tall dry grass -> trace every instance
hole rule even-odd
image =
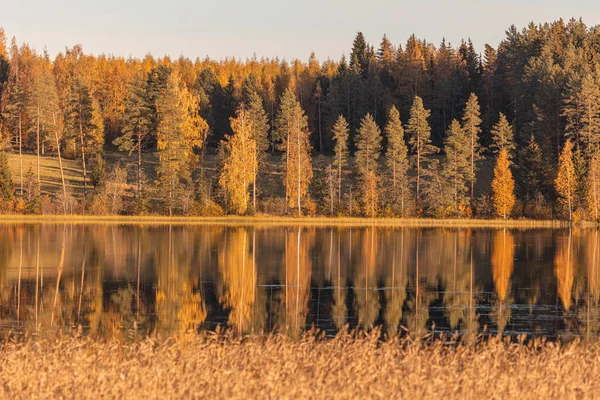
[[[545,398],[590,398],[598,396],[597,390],[600,373],[600,345],[577,343],[562,345],[554,343],[508,343],[493,339],[484,343],[452,345],[438,340],[428,343],[393,340],[379,341],[379,331],[369,335],[355,336],[344,333],[331,340],[321,340],[314,335],[306,335],[296,341],[281,336],[268,336],[240,339],[215,335],[204,335],[185,340],[170,340],[162,342],[152,339],[129,345],[116,342],[101,342],[88,338],[67,338],[4,344],[0,356],[0,397],[5,398],[264,398]]]

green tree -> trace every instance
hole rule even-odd
[[[347,166],[349,153],[348,147],[349,129],[346,119],[341,115],[340,115],[332,129],[332,136],[335,143],[334,146],[334,164],[337,172],[338,200],[338,204],[341,204],[342,190],[342,185],[343,169]]]
[[[476,174],[478,169],[476,163],[481,157],[481,149],[479,141],[479,135],[481,132],[480,126],[482,121],[480,118],[480,108],[477,96],[472,92],[465,106],[464,113],[462,119],[463,128],[465,131],[469,139],[470,153],[469,157],[470,169],[468,178],[471,186],[471,198],[474,198],[474,187],[476,179]]]
[[[565,144],[559,158],[559,163],[557,176],[555,180],[555,187],[561,201],[568,211],[569,221],[572,221],[573,208],[576,191],[575,170],[573,159],[573,147],[572,143],[569,139]]]
[[[424,165],[427,161],[427,156],[439,152],[438,148],[432,145],[431,138],[431,129],[428,122],[430,111],[424,108],[422,99],[418,96],[415,96],[410,112],[410,118],[406,130],[409,137],[409,143],[412,148],[414,153],[413,158],[413,163],[416,168],[416,194],[417,200],[420,200],[421,192],[420,193],[421,183],[421,178]]]
[[[386,154],[386,164],[390,172],[392,184],[391,186],[392,194],[391,198],[394,204],[400,203],[401,216],[404,217],[405,213],[405,204],[409,190],[408,185],[408,152],[404,136],[404,131],[400,119],[400,113],[393,105],[389,110],[387,122],[385,129],[385,133],[387,141]]]
[[[526,147],[521,150],[519,157],[519,176],[520,186],[519,184],[520,193],[526,206],[537,197],[544,194],[548,185],[547,178],[547,164],[543,156],[542,150],[535,140],[532,134]]]
[[[359,179],[366,216],[374,217],[376,215],[378,198],[377,191],[377,183],[376,179],[379,168],[378,161],[381,154],[381,131],[370,114],[368,114],[362,119],[361,124],[356,140],[355,164]]]
[[[184,193],[185,189],[191,185],[191,172],[194,166],[195,156],[194,150],[202,146],[203,132],[208,128],[205,121],[198,115],[198,100],[187,91],[177,74],[171,74],[168,79],[166,87],[162,90],[157,100],[157,145],[159,161],[157,168],[157,174],[159,178],[159,184],[163,188],[169,215],[172,215],[176,202]]]
[[[69,138],[78,144],[82,163],[82,169],[84,185],[84,205],[86,202],[88,191],[88,162],[92,157],[101,153],[104,142],[104,129],[97,102],[91,97],[89,89],[79,78],[74,78],[71,86],[68,104],[66,126]]]
[[[123,119],[122,135],[113,142],[120,150],[129,152],[130,156],[135,151],[137,154],[137,187],[136,194],[139,205],[142,201],[143,181],[143,162],[142,151],[148,144],[152,127],[151,105],[149,101],[147,90],[147,80],[145,74],[140,73],[133,77],[128,86]]]
[[[590,159],[600,143],[600,88],[596,82],[592,73],[586,73],[581,81],[571,82],[569,93],[564,101],[563,116],[566,117],[566,129],[567,137],[574,141],[578,149],[581,149],[584,153],[586,160]]]
[[[502,113],[500,113],[498,122],[493,126],[491,131],[492,137],[492,143],[490,147],[495,154],[499,154],[502,149],[506,149],[508,153],[509,160],[513,158],[513,153],[516,147],[513,137],[513,128],[508,122],[505,115]]]
[[[446,155],[445,163],[443,173],[444,176],[450,184],[455,215],[458,215],[467,202],[468,182],[470,167],[469,159],[470,155],[470,143],[469,138],[464,130],[456,119],[454,119],[447,131],[447,135],[445,141],[444,151]]]

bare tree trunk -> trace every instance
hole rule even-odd
[[[253,165],[253,213],[256,213],[256,194],[257,174],[257,155],[258,147],[256,143],[255,142],[255,147]]]
[[[296,148],[298,163],[298,171],[297,186],[298,184],[297,191],[297,200],[298,212],[298,216],[302,216],[301,205],[301,169],[300,138],[300,134],[301,134],[299,126],[299,117],[297,114],[297,133],[296,131],[297,139],[297,150]]]
[[[319,138],[319,150],[321,154],[323,151],[322,131],[321,116],[321,98],[319,95],[318,108],[318,118]]]

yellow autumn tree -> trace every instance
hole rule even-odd
[[[564,146],[560,156],[557,176],[554,183],[561,202],[568,211],[569,221],[572,220],[573,203],[576,189],[575,174],[575,169],[573,161],[573,154],[572,150],[573,146],[571,142],[567,141]]]
[[[256,140],[254,139],[253,128],[246,109],[243,105],[238,109],[236,118],[231,119],[232,136],[227,136],[224,144],[225,148],[225,158],[219,182],[220,186],[226,191],[229,205],[232,212],[240,215],[246,213],[250,199],[250,186],[254,181],[257,168],[256,147]]]
[[[494,204],[497,215],[505,219],[509,217],[515,203],[514,186],[514,180],[510,169],[510,165],[508,157],[508,153],[506,149],[502,149],[499,154],[494,171],[494,178],[492,182],[492,187]]]
[[[510,295],[510,281],[514,266],[514,239],[511,233],[505,229],[496,233],[492,241],[491,259],[493,279],[497,298],[496,310],[493,314],[497,324],[499,332],[503,331],[510,317],[511,311],[509,295]]]

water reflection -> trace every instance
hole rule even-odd
[[[514,335],[525,333],[538,336],[596,338],[600,333],[600,236],[598,230],[566,229],[511,230],[430,228],[339,227],[193,226],[141,226],[45,224],[41,225],[0,225],[0,333],[5,337],[10,334],[51,335],[63,331],[125,339],[149,335],[172,336],[188,335],[221,325],[243,334],[277,331],[296,337],[313,325],[333,335],[344,326],[368,330],[381,325],[387,334],[406,333],[416,336],[431,332],[476,333],[484,331]]]

